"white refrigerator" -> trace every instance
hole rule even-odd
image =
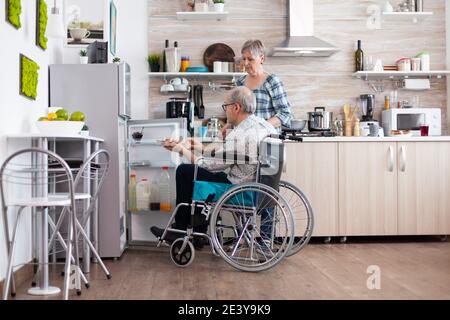
[[[157,141],[169,137],[185,138],[187,134],[187,119],[171,119],[130,121],[131,69],[126,63],[117,64],[59,65],[50,65],[49,70],[50,93],[49,106],[66,108],[69,112],[80,111],[85,113],[90,135],[104,139],[101,147],[107,150],[111,156],[110,169],[99,198],[97,225],[93,225],[98,236],[97,243],[98,251],[101,257],[116,258],[121,256],[127,245],[147,245],[156,241],[149,229],[152,225],[165,226],[169,218],[170,213],[145,210],[128,213],[128,183],[131,169],[136,172],[138,181],[146,177],[151,182],[158,178],[163,166],[168,166],[171,178],[172,208],[175,201],[175,168],[181,161],[180,157],[162,148]],[[137,131],[142,132],[144,136],[139,143],[132,138],[132,134]]]

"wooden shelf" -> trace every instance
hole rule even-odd
[[[190,20],[215,20],[220,21],[228,19],[229,12],[221,12],[210,11],[206,12],[178,12],[176,13],[178,21],[179,20],[185,21]]]
[[[371,80],[394,79],[419,78],[430,78],[434,77],[439,78],[446,77],[450,75],[450,70],[439,70],[437,71],[412,71],[408,72],[392,71],[377,72],[373,71],[360,71],[353,74],[354,77],[365,80]]]
[[[150,72],[149,75],[150,78],[163,78],[163,79],[179,77],[190,78],[212,79],[227,79],[231,78],[240,77],[245,75],[248,73],[234,72],[223,73],[203,72]]]
[[[433,12],[382,12],[382,16],[384,21],[390,21],[388,22],[399,21],[411,21],[414,23],[420,22],[424,20],[433,15]]]

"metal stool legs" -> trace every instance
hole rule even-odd
[[[14,257],[14,253],[16,245],[16,239],[18,226],[19,226],[22,214],[24,208],[22,206],[18,212],[16,222],[13,231],[12,239],[10,239],[8,226],[7,213],[5,212],[4,226],[5,236],[7,240],[8,261],[7,268],[3,291],[3,300],[7,300],[10,287],[11,285],[11,294],[15,297],[16,291],[14,278],[13,271]]]

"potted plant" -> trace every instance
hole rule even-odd
[[[88,61],[87,50],[82,50],[79,52],[80,58],[80,63],[83,64],[88,64]]]
[[[122,60],[118,57],[114,57],[116,58],[113,58],[113,63],[119,64],[121,61]]]
[[[150,54],[147,58],[147,60],[149,64],[150,72],[159,72],[160,70],[160,55],[156,54]]]
[[[213,0],[214,4],[214,8],[215,12],[224,12],[224,5],[225,1],[223,0]]]

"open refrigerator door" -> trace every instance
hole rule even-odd
[[[175,175],[177,166],[183,162],[180,156],[161,147],[161,141],[168,138],[177,139],[186,139],[188,134],[186,119],[182,118],[172,119],[134,121],[128,121],[127,185],[130,185],[130,177],[132,173],[136,175],[136,182],[138,186],[138,192],[149,189],[141,195],[137,202],[130,201],[130,192],[127,192],[128,225],[128,245],[153,245],[157,240],[149,230],[151,226],[166,227],[175,205],[176,195]],[[158,186],[159,192],[164,192],[169,201],[165,206],[150,206],[151,189],[147,187],[154,183]],[[164,187],[160,184],[159,180],[163,173],[163,169],[166,169],[164,173],[169,175],[169,181],[168,186]]]

